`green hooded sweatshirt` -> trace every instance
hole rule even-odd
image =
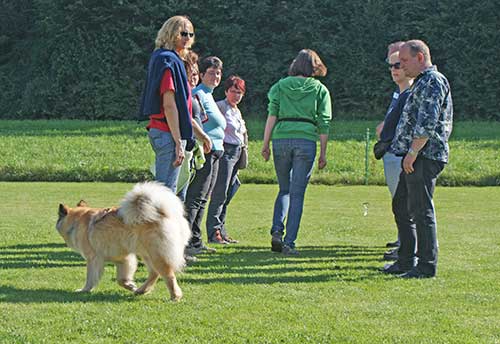
[[[332,115],[332,108],[330,94],[327,88],[319,81],[312,77],[305,77],[290,76],[280,80],[272,86],[268,94],[269,101],[268,108],[268,112],[269,116],[276,116],[278,121],[274,127],[272,135],[272,139],[284,139],[297,138],[308,139],[314,141],[318,140],[318,134],[328,134]],[[314,123],[298,121],[286,121],[285,118],[296,118],[308,120],[312,120]]]

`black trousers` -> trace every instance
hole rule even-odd
[[[202,168],[196,172],[196,174],[187,191],[185,203],[186,213],[186,217],[191,228],[192,233],[192,237],[189,244],[190,247],[200,247],[202,243],[201,224],[206,204],[214,185],[218,173],[219,161],[225,151],[219,150],[205,154],[206,161]]]
[[[436,273],[438,254],[437,227],[433,199],[436,182],[438,176],[444,168],[445,163],[418,156],[414,163],[414,173],[408,174],[402,171],[392,204],[392,208],[397,226],[400,239],[400,244],[397,263],[404,269],[410,269],[416,265],[417,272],[434,277]]]

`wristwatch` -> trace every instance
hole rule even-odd
[[[416,157],[418,155],[418,151],[416,151],[412,148],[409,148],[408,152],[408,156],[409,155],[413,157]]]

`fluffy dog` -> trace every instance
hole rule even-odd
[[[183,294],[177,283],[175,273],[185,267],[184,250],[191,236],[190,228],[184,216],[183,204],[174,193],[164,186],[154,182],[136,184],[132,190],[126,194],[119,207],[107,208],[90,208],[83,200],[74,208],[59,204],[59,217],[56,227],[68,246],[78,252],[87,260],[87,276],[85,286],[77,291],[90,292],[97,285],[102,275],[106,261],[113,262],[117,268],[117,281],[119,285],[138,294],[145,294],[151,291],[160,275],[165,280],[172,300],[180,300]],[[134,283],[133,277],[137,267],[137,256],[141,257],[148,269],[149,275],[144,284],[138,289]]]

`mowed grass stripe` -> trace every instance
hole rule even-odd
[[[273,185],[244,184],[229,207],[227,225],[232,236],[241,240],[241,244],[221,247],[215,255],[202,255],[197,263],[187,267],[178,279],[186,297],[178,304],[170,303],[164,283],[159,282],[152,294],[137,298],[116,285],[113,266],[108,265],[96,292],[86,295],[73,293],[84,283],[85,269],[84,260],[65,246],[54,228],[59,202],[73,204],[83,198],[96,207],[116,204],[133,184],[121,183],[0,183],[1,242],[0,247],[0,342],[131,343],[135,342],[164,343],[330,343],[334,342],[375,343],[385,342],[492,343],[500,341],[497,325],[500,321],[500,297],[498,248],[500,189],[492,187],[478,188],[437,188],[435,196],[440,247],[438,278],[429,280],[405,281],[383,275],[377,271],[384,263],[381,259],[385,243],[395,238],[395,228],[390,210],[389,193],[385,187],[310,185],[306,195],[304,214],[297,244],[302,254],[298,257],[286,257],[271,252],[269,230],[277,187]],[[148,276],[145,267],[140,265],[136,278],[140,283]],[[369,208],[365,217],[364,202]]]
[[[134,122],[102,121],[5,121],[0,121],[0,180],[7,181],[90,181],[133,182],[151,179],[150,167],[155,158],[148,141],[144,125]],[[500,185],[500,153],[500,139],[497,133],[500,129],[500,122],[457,122],[450,143],[451,150],[449,163],[438,182],[442,185],[458,186],[463,185]],[[383,164],[372,157],[371,148],[375,141],[373,131],[376,121],[334,121],[332,125],[328,153],[328,166],[320,171],[315,168],[311,179],[311,183],[332,185],[337,184],[360,185],[365,183],[366,128],[371,128],[368,168],[368,184],[384,185]],[[272,161],[265,163],[260,155],[262,133],[264,122],[261,120],[247,119],[251,139],[249,150],[250,167],[241,171],[240,176],[243,181],[249,183],[275,183],[276,179]]]

